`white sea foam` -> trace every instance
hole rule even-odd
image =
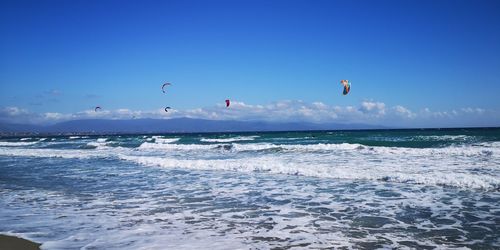
[[[251,143],[209,144],[176,144],[177,138],[156,138],[160,142],[144,142],[137,148],[109,147],[105,139],[100,138],[86,145],[97,147],[95,150],[24,148],[22,146],[32,145],[37,142],[0,142],[0,155],[13,156],[75,158],[114,157],[148,166],[158,166],[170,168],[178,168],[251,172],[255,171],[318,177],[360,180],[360,179],[410,183],[494,190],[500,188],[500,142],[487,142],[473,145],[436,148],[419,148],[379,147],[345,143],[337,144],[312,144],[306,145],[292,144]]]
[[[42,249],[191,249],[195,248],[222,249],[267,249],[280,247],[285,248],[337,248],[357,249],[374,242],[383,242],[379,244],[372,244],[373,248],[409,248],[400,242],[410,242],[419,245],[447,249],[474,243],[474,238],[468,234],[463,216],[467,214],[474,218],[489,236],[494,235],[495,203],[480,201],[498,199],[498,192],[457,192],[449,189],[433,188],[422,188],[412,185],[378,182],[358,182],[304,178],[293,178],[277,175],[253,174],[207,171],[184,171],[176,176],[176,171],[155,171],[149,175],[139,166],[129,169],[118,168],[114,169],[106,167],[99,169],[97,176],[77,172],[79,177],[98,181],[103,184],[87,190],[82,197],[54,188],[8,190],[0,191],[0,221],[14,231],[23,233],[18,235],[42,243]],[[405,171],[406,167],[386,167],[377,165],[378,169],[368,172],[369,166],[359,166],[348,172],[357,163],[341,162],[337,154],[302,154],[296,157],[292,154],[253,155],[240,159],[212,160],[196,160],[135,155],[143,150],[118,150],[110,148],[119,158],[144,165],[205,170],[258,171],[293,174],[287,170],[291,168],[305,175],[318,176],[325,174],[357,179],[375,174],[380,171],[390,174],[392,170]],[[467,236],[454,241],[445,238],[440,230],[457,231]],[[139,173],[117,181],[113,177],[131,171]],[[69,150],[83,156],[86,152],[104,154],[100,150]],[[370,225],[370,218],[378,218],[384,221],[381,225]],[[437,237],[421,237],[429,232]],[[312,161],[321,158],[319,167]],[[388,192],[391,196],[383,198],[383,192]],[[451,221],[443,224],[435,219]],[[499,248],[496,240],[491,248]],[[407,220],[399,218],[408,213]],[[451,174],[450,178],[460,178]],[[409,172],[418,170],[412,167]],[[85,182],[92,186],[93,181]],[[44,152],[61,152],[52,150]],[[359,154],[352,157],[363,157]]]
[[[358,160],[350,159],[350,161],[338,160],[330,157],[314,160],[318,156],[300,157],[283,157],[269,156],[251,157],[240,159],[232,159],[214,160],[204,159],[190,160],[160,157],[120,155],[119,158],[150,166],[158,166],[170,168],[183,168],[201,170],[219,170],[249,172],[255,171],[294,175],[300,175],[324,178],[335,178],[357,180],[377,180],[432,185],[437,185],[494,190],[500,187],[500,180],[497,176],[485,174],[473,174],[464,172],[463,167],[450,164],[440,164],[422,169],[420,165],[416,167],[406,164],[402,161],[390,162],[383,164],[370,164],[364,159]]]
[[[365,148],[365,146],[358,144],[351,144],[347,143],[337,144],[312,144],[308,145],[288,144],[259,143],[228,143],[206,144],[177,144],[171,143],[167,144],[163,143],[159,143],[143,142],[139,148],[144,149],[170,150],[181,151],[192,151],[196,150],[203,151],[207,151],[217,149],[224,149],[235,152],[244,151],[259,151],[273,149],[279,149],[285,151],[300,151],[304,152],[325,151],[350,150]]]
[[[91,137],[88,136],[71,136],[67,138],[71,140],[78,139],[86,139]]]
[[[494,225],[497,218],[500,181],[500,142],[487,142],[437,148],[411,148],[368,146],[360,144],[291,144],[240,142],[218,142],[207,144],[179,144],[171,138],[158,136],[136,148],[115,147],[112,143],[137,143],[150,137],[112,140],[67,140],[15,146],[0,146],[0,154],[4,169],[25,170],[21,181],[6,179],[7,185],[0,187],[0,226],[0,231],[41,242],[43,249],[181,249],[205,248],[209,249],[334,248],[348,249],[369,248],[462,248],[500,247]],[[39,161],[9,158],[19,156],[39,158],[64,158]],[[51,144],[58,145],[67,143],[72,146],[64,149],[43,148]],[[88,143],[96,149],[76,149],[75,145]],[[34,183],[25,184],[31,177]],[[31,173],[32,165],[38,169]]]
[[[32,142],[10,142],[0,141],[0,146],[8,146],[12,147],[33,145],[37,143],[38,143],[38,141]]]
[[[260,136],[237,136],[239,137],[225,138],[201,138],[200,141],[203,142],[210,142],[221,143],[225,143],[239,141],[250,141],[254,140]]]
[[[86,144],[87,146],[94,147],[97,149],[102,149],[107,147],[105,142],[90,142]]]
[[[88,146],[95,147],[97,149],[105,149],[109,148],[108,145],[107,138],[99,138],[95,141],[92,141],[87,143],[86,145]]]
[[[475,136],[459,135],[439,135],[425,136],[421,135],[423,136],[417,136],[411,137],[411,140],[426,141],[464,141],[475,138],[473,137]]]
[[[176,142],[180,140],[180,138],[155,138],[155,142],[157,143],[164,144],[172,143]]]
[[[403,155],[426,156],[430,155],[453,156],[477,156],[500,155],[500,148],[494,144],[485,144],[474,146],[454,146],[439,148],[411,148],[393,147],[371,146],[367,146],[360,144],[352,143],[330,144],[308,144],[304,145],[298,144],[283,144],[261,143],[249,143],[243,144],[239,143],[223,144],[178,144],[168,143],[170,144],[145,142],[138,148],[145,149],[170,150],[181,151],[191,151],[196,150],[205,151],[220,148],[224,148],[228,150],[236,152],[241,151],[256,151],[272,149],[279,149],[285,151],[291,151],[308,153],[321,152],[346,152],[350,153],[357,152],[361,152],[366,154],[399,155]]]
[[[112,147],[110,146],[115,145],[120,143],[116,141],[109,141],[109,139],[107,138],[98,138],[96,141],[92,141],[87,143],[86,145],[89,146],[94,147],[99,150],[108,149],[112,150]]]
[[[181,144],[159,143],[143,142],[139,147],[139,149],[144,149],[165,150],[188,151],[205,150],[209,150],[215,147],[212,145],[189,144]]]

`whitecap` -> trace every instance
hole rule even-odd
[[[239,137],[225,138],[201,138],[200,141],[203,142],[208,142],[223,143],[239,141],[250,141],[254,140],[260,136],[237,136]]]

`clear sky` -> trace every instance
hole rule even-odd
[[[0,3],[0,122],[46,122],[93,117],[111,118],[150,117],[166,118],[183,116],[216,119],[267,120],[301,120],[317,122],[365,122],[386,125],[417,126],[500,126],[500,1],[426,0],[314,1],[244,1],[127,1],[5,0]],[[346,96],[342,96],[341,78],[352,81],[352,92]],[[166,94],[162,94],[160,87],[166,81],[173,83]],[[222,106],[227,97],[234,103],[229,110]],[[104,110],[97,115],[92,109],[98,104]],[[169,105],[174,109],[168,115],[161,109]]]

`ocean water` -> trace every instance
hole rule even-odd
[[[0,138],[0,233],[20,236],[42,243],[42,249],[322,249],[364,249],[387,248],[410,249],[500,249],[500,129],[403,130],[250,133],[78,136]]]

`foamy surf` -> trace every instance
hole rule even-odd
[[[28,142],[12,142],[4,141],[0,141],[0,146],[17,147],[24,146],[33,145],[39,142],[40,141]]]
[[[212,249],[329,248],[363,249],[392,248],[400,249],[443,248],[495,249],[500,247],[497,227],[500,179],[500,136],[491,131],[484,136],[478,132],[439,135],[440,131],[425,135],[397,132],[343,132],[241,134],[105,136],[84,138],[50,138],[46,140],[14,138],[0,139],[0,232],[22,236],[41,243],[45,249],[109,249],[118,246],[122,249],[179,249],[208,248]],[[239,140],[247,136],[253,140]],[[204,138],[217,141],[200,141]],[[417,136],[438,136],[426,138]]]
[[[154,138],[154,141],[157,143],[164,144],[173,143],[179,141],[180,138]]]
[[[141,156],[119,155],[121,159],[132,161],[139,164],[147,166],[156,166],[176,169],[210,170],[234,171],[243,172],[262,172],[279,174],[309,176],[310,177],[339,179],[360,180],[367,180],[413,184],[420,184],[434,186],[444,186],[468,189],[480,189],[494,191],[500,189],[500,179],[493,175],[485,173],[479,174],[472,174],[468,171],[450,166],[441,169],[434,167],[428,167],[423,170],[416,170],[415,167],[403,164],[390,164],[385,166],[377,165],[370,167],[359,165],[359,161],[355,161],[351,163],[339,162],[328,162],[324,159],[316,162],[310,159],[305,158],[299,159],[294,159],[290,157],[272,157],[268,156],[252,157],[241,159],[226,159],[222,160],[204,159],[189,160],[161,157]]]
[[[412,148],[373,146],[368,146],[356,143],[324,144],[325,143],[309,144],[236,143],[187,144],[177,143],[181,138],[162,138],[156,137],[154,142],[145,141],[143,137],[138,147],[123,148],[117,141],[101,138],[85,143],[83,148],[53,149],[49,147],[51,142],[44,143],[44,148],[31,147],[38,142],[4,142],[0,146],[0,156],[72,158],[77,159],[100,158],[114,158],[134,162],[142,165],[184,169],[253,172],[267,172],[277,174],[296,175],[323,178],[330,178],[392,182],[490,190],[497,190],[500,186],[499,170],[500,154],[500,142],[487,142],[465,146],[451,146],[439,148]]]
[[[226,143],[240,141],[252,141],[259,137],[260,136],[237,136],[239,137],[225,138],[201,138],[200,140],[201,142],[220,143]]]

